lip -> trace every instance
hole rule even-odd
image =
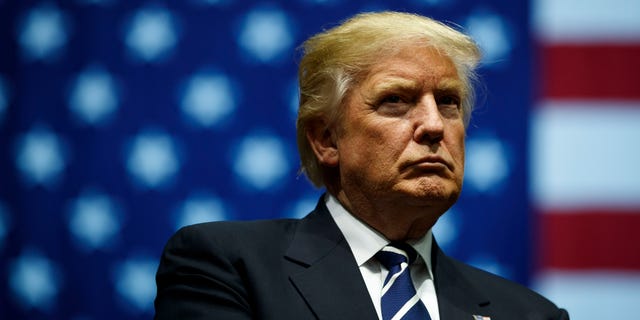
[[[442,170],[443,166],[449,170],[453,170],[452,166],[443,158],[437,155],[430,155],[411,161],[409,161],[401,168],[406,169],[411,168],[427,170]]]

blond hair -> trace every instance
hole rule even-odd
[[[312,123],[320,119],[328,126],[334,125],[342,113],[341,105],[348,92],[368,71],[371,67],[382,59],[408,47],[427,46],[434,48],[452,60],[463,83],[463,95],[461,103],[465,126],[469,123],[474,101],[473,83],[476,79],[475,70],[480,59],[480,51],[474,41],[468,36],[438,21],[418,15],[398,12],[359,13],[342,24],[313,36],[302,44],[303,54],[298,70],[300,98],[296,128],[298,149],[301,161],[301,170],[317,188],[325,185],[326,169],[319,163],[307,138],[307,133]]]

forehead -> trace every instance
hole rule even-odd
[[[405,86],[457,86],[461,83],[455,66],[451,59],[434,48],[421,46],[416,47],[408,46],[398,50],[392,54],[379,58],[368,70],[361,83],[363,87],[374,86],[398,85]]]

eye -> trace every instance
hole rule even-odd
[[[437,102],[440,107],[454,107],[459,108],[460,106],[460,99],[458,96],[452,95],[446,95],[439,97]]]
[[[381,105],[387,103],[394,104],[399,103],[403,101],[402,97],[399,95],[392,94],[384,97],[380,100],[379,105]]]
[[[378,113],[388,116],[400,116],[404,114],[411,108],[411,104],[410,99],[408,99],[404,96],[400,94],[387,94],[380,98],[376,104],[376,109]]]
[[[437,102],[440,112],[444,117],[453,119],[455,118],[459,118],[461,114],[461,105],[459,96],[452,94],[447,94],[441,96],[437,98]]]

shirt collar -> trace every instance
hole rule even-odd
[[[325,198],[326,205],[332,217],[341,231],[350,247],[358,265],[361,266],[367,262],[379,251],[390,242],[383,235],[348,212],[334,196],[327,194]],[[422,238],[407,242],[418,252],[418,263],[422,260],[426,266],[432,279],[433,279],[431,267],[432,233],[431,228]]]

